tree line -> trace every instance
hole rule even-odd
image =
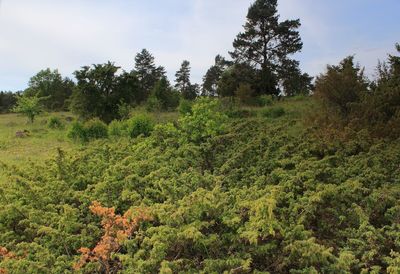
[[[171,84],[167,78],[165,68],[156,64],[154,57],[148,50],[144,49],[136,55],[134,67],[131,71],[126,71],[111,62],[89,66],[85,66],[73,73],[76,81],[61,76],[58,70],[43,70],[29,80],[29,87],[23,92],[23,96],[34,97],[48,97],[42,102],[46,109],[54,111],[70,109],[83,118],[98,117],[107,122],[120,118],[119,109],[125,106],[135,106],[145,104],[149,110],[165,111],[175,109],[181,99],[192,100],[199,96],[237,97],[242,103],[254,103],[253,99],[263,95],[286,95],[309,94],[312,87],[311,83],[312,79],[308,74],[301,72],[298,61],[291,58],[293,54],[300,51],[303,45],[298,30],[300,26],[300,19],[280,21],[277,9],[277,0],[256,0],[249,8],[243,32],[239,33],[233,42],[234,50],[230,54],[229,60],[220,55],[215,56],[215,63],[209,68],[204,76],[202,85],[192,83],[190,79],[191,69],[189,61],[184,60],[175,75],[175,85]]]

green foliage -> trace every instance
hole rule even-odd
[[[17,100],[16,95],[17,97],[17,94],[12,92],[6,92],[0,91],[0,113],[7,113],[11,111],[15,104]]]
[[[186,60],[184,60],[181,65],[181,68],[177,71],[175,75],[176,79],[175,81],[176,83],[175,87],[181,94],[184,99],[189,100],[193,100],[196,98],[197,94],[197,87],[191,84],[190,79],[190,62]]]
[[[106,124],[100,120],[95,118],[84,123],[84,124],[78,121],[73,122],[70,128],[68,133],[68,137],[74,140],[84,142],[90,141],[90,140],[106,138],[108,137],[108,128]]]
[[[67,78],[63,78],[58,70],[52,70],[48,69],[42,70],[30,79],[28,88],[25,92],[28,96],[47,97],[43,102],[44,107],[48,110],[58,111],[67,109],[68,101],[75,87],[75,85],[73,81]]]
[[[64,124],[60,118],[56,116],[51,116],[48,121],[47,126],[51,129],[62,129],[64,128]]]
[[[179,103],[178,110],[178,112],[182,115],[190,114],[192,113],[192,109],[193,103],[190,101],[182,98]]]
[[[345,59],[337,66],[329,66],[327,73],[317,78],[316,85],[315,97],[321,104],[321,108],[316,109],[309,118],[317,129],[317,134],[324,138],[332,138],[350,139],[354,132],[365,131],[371,136],[377,138],[398,138],[400,131],[400,61],[400,57],[390,55],[387,63],[380,63],[377,68],[378,76],[374,82],[371,82],[364,76],[363,71],[359,66],[354,65],[353,57],[349,57]]]
[[[178,91],[173,90],[170,85],[166,77],[162,77],[155,85],[152,91],[151,95],[147,101],[146,106],[147,111],[162,111],[175,110],[179,103],[179,95]]]
[[[108,135],[112,137],[118,137],[127,136],[128,132],[128,126],[126,121],[113,120],[108,126]]]
[[[217,55],[215,58],[215,64],[209,68],[203,78],[202,91],[202,95],[205,96],[209,96],[213,97],[217,95],[217,93],[218,83],[225,69],[230,65],[231,65],[230,62],[226,61],[221,55]]]
[[[316,79],[316,83],[315,94],[322,102],[324,104],[334,112],[338,112],[339,115],[347,116],[351,112],[351,108],[360,101],[362,95],[361,94],[367,90],[367,84],[362,71],[359,67],[354,65],[354,57],[351,56],[344,59],[339,66],[328,66],[328,70],[326,74],[321,76]]]
[[[71,98],[71,110],[82,118],[89,119],[96,117],[106,122],[110,122],[115,119],[125,118],[120,115],[126,115],[126,111],[121,112],[121,102],[124,102],[125,106],[140,103],[143,99],[140,93],[138,79],[134,72],[124,72],[119,75],[119,68],[109,61],[108,63],[95,65],[91,67],[86,66],[74,73],[77,80],[77,86]]]
[[[88,138],[86,130],[84,126],[81,122],[78,121],[74,121],[71,125],[71,126],[68,132],[67,136],[72,139],[78,141],[84,142],[88,141]]]
[[[152,221],[140,223],[132,236],[120,242],[120,247],[111,257],[121,273],[200,273],[243,272],[260,273],[367,273],[375,271],[394,273],[398,270],[399,231],[400,195],[399,178],[400,146],[398,142],[382,141],[375,143],[367,142],[364,135],[358,135],[351,144],[324,143],[312,138],[307,128],[293,126],[296,120],[249,118],[224,120],[224,130],[209,135],[197,143],[189,140],[185,124],[205,117],[215,119],[219,109],[215,100],[200,99],[193,107],[193,114],[184,116],[177,127],[171,123],[157,125],[148,138],[110,140],[106,143],[90,143],[78,150],[70,153],[59,151],[54,159],[43,164],[31,163],[29,167],[11,166],[2,167],[8,179],[0,182],[0,245],[10,252],[0,258],[0,267],[12,273],[60,273],[73,272],[80,255],[78,251],[81,247],[96,247],[102,238],[104,222],[89,210],[92,201],[100,201],[105,207],[115,207],[115,213],[120,215],[129,209],[133,212],[145,205],[151,214]],[[100,268],[97,261],[82,266],[81,273],[94,273]],[[297,107],[300,102],[294,101],[292,108]]]
[[[145,105],[146,111],[151,112],[157,112],[162,111],[162,104],[158,98],[154,96],[150,96],[146,102],[146,107]]]
[[[141,135],[145,136],[149,136],[152,131],[154,127],[154,123],[151,117],[145,114],[141,114],[136,116],[135,116],[128,120],[127,122],[128,134],[131,138],[135,138]]]
[[[135,66],[134,75],[138,78],[139,82],[139,92],[140,96],[136,102],[142,102],[146,100],[150,95],[152,90],[158,81],[164,77],[166,73],[164,68],[160,66],[156,67],[155,63],[155,59],[153,55],[146,49],[142,49],[142,51],[138,53],[135,57]]]
[[[100,120],[95,118],[95,119],[90,120],[85,123],[84,126],[86,133],[87,138],[92,139],[98,139],[107,138],[108,136],[108,128],[106,124]]]
[[[235,96],[241,101],[239,102],[246,104],[250,104],[250,102],[253,96],[254,96],[254,92],[250,84],[240,83],[238,87],[235,92]]]
[[[40,114],[43,110],[43,108],[41,104],[41,101],[46,98],[40,98],[36,96],[29,97],[29,96],[24,95],[21,95],[17,96],[17,101],[15,107],[13,108],[13,112],[20,113],[28,118],[29,122],[33,123],[36,116]]]
[[[259,68],[256,73],[258,80],[256,83],[257,87],[255,90],[258,95],[265,94],[279,94],[278,83],[284,79],[283,75],[289,76],[287,72],[288,63],[295,64],[296,62],[290,59],[289,56],[301,50],[303,46],[298,29],[300,26],[300,20],[286,20],[279,23],[278,5],[277,0],[256,0],[249,8],[246,22],[244,26],[244,32],[239,33],[233,43],[234,51],[230,53],[233,59],[238,63],[246,63],[253,64]]]
[[[218,96],[223,97],[231,97],[235,96],[235,92],[241,84],[250,85],[253,90],[256,88],[252,85],[256,82],[256,71],[250,66],[246,64],[235,64],[224,71],[219,81],[217,90]]]
[[[118,113],[119,117],[123,120],[125,120],[129,119],[131,111],[131,106],[124,102],[122,100],[118,106]]]
[[[258,106],[262,107],[266,106],[270,106],[273,105],[273,99],[271,95],[264,95],[257,97],[256,100]]]
[[[278,106],[276,107],[267,107],[263,109],[262,108],[261,114],[263,117],[270,118],[278,118],[284,115],[285,115],[285,111],[283,107],[278,107]]]
[[[227,117],[225,115],[218,111],[219,104],[217,100],[210,99],[206,98],[199,98],[195,103],[192,108],[192,112],[185,115],[179,119],[180,125],[188,140],[198,143],[203,141],[208,138],[213,137],[223,132],[224,128],[224,123]]]

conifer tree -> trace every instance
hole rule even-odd
[[[188,99],[191,100],[195,98],[196,96],[195,92],[190,81],[190,70],[191,70],[190,66],[190,62],[186,60],[184,60],[181,65],[181,67],[175,74],[176,78],[175,83],[176,81],[175,88],[176,88],[180,91],[184,99]]]
[[[166,74],[164,67],[156,67],[154,57],[148,50],[144,49],[136,55],[135,60],[135,72],[140,84],[140,88],[145,95],[145,98],[147,98],[158,80],[160,80]]]
[[[246,63],[251,65],[259,70],[259,93],[279,94],[278,84],[281,77],[280,68],[282,68],[282,64],[288,60],[290,55],[302,50],[302,44],[298,29],[300,25],[299,19],[295,20],[286,20],[279,23],[279,17],[277,9],[277,0],[256,0],[249,8],[247,16],[247,20],[244,26],[244,32],[239,33],[233,43],[234,51],[230,53],[233,59],[238,63]]]

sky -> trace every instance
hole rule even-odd
[[[156,57],[156,64],[165,66],[171,81],[183,60],[190,60],[192,70],[192,82],[201,83],[202,77],[214,61],[214,57],[218,54],[229,57],[228,52],[232,50],[232,41],[242,29],[251,0],[59,0],[0,0],[0,90],[18,91],[26,88],[30,77],[45,68],[58,69],[64,76],[73,77],[73,72],[83,66],[111,61],[128,71],[134,68],[134,57],[142,48],[146,48]],[[385,60],[388,53],[395,53],[394,44],[400,41],[400,0],[278,0],[278,9],[282,20],[299,18],[302,24],[300,31],[304,45],[302,51],[294,56],[301,64],[303,71],[315,76],[323,72],[328,64],[336,64],[346,56],[353,55],[360,65],[365,67],[368,74],[372,76],[378,60]]]

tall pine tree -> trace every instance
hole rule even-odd
[[[175,88],[177,88],[181,93],[183,98],[185,99],[192,100],[197,96],[196,92],[196,88],[191,84],[190,79],[190,70],[191,70],[190,66],[190,62],[186,60],[184,60],[181,65],[181,67],[175,74],[176,78],[175,83],[176,81]]]
[[[259,84],[257,93],[262,94],[279,94],[278,84],[282,76],[282,64],[288,60],[290,55],[302,50],[302,44],[298,29],[300,26],[300,20],[287,20],[279,23],[279,17],[277,9],[277,0],[256,0],[249,8],[247,16],[247,20],[244,26],[244,32],[238,34],[233,43],[234,51],[230,53],[233,59],[238,63],[247,63],[259,70],[258,81]]]
[[[144,99],[146,99],[157,82],[157,81],[166,75],[164,67],[156,67],[154,57],[148,50],[144,49],[136,55],[135,60],[135,73],[139,81],[141,90],[144,95]]]

